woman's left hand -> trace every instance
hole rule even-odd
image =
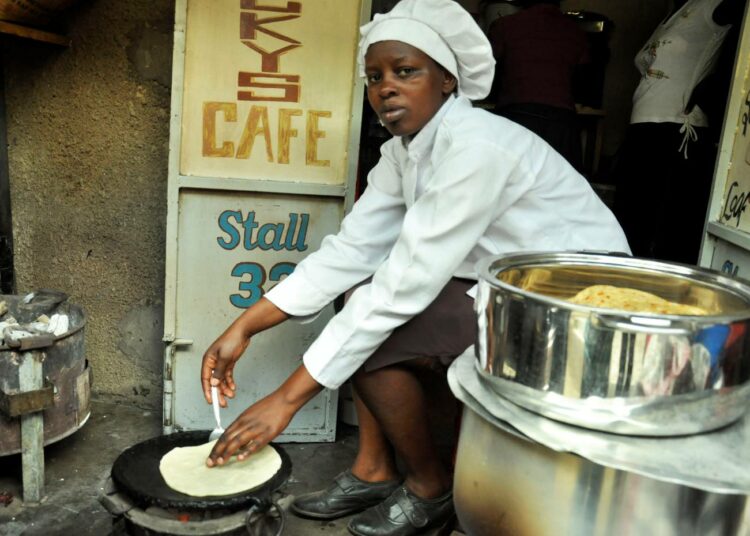
[[[226,463],[236,453],[238,460],[243,460],[262,448],[282,433],[298,410],[324,388],[311,377],[305,367],[301,364],[277,390],[246,409],[225,431],[214,446],[206,462],[209,467]]]
[[[298,409],[283,399],[283,395],[276,391],[248,408],[228,427],[214,446],[207,461],[207,466],[222,465],[236,453],[238,460],[243,460],[263,447],[283,432]]]

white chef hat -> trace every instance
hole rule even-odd
[[[370,45],[379,41],[394,40],[406,43],[424,52],[457,78],[459,94],[473,100],[482,99],[489,94],[494,74],[494,60],[490,43],[471,15],[454,0],[402,0],[387,14],[376,14],[372,21],[360,28],[361,36],[358,53],[359,74],[364,77],[365,54]]]

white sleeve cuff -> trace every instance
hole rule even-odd
[[[294,272],[288,276],[265,294],[266,298],[284,312],[294,317],[307,318],[311,321],[319,314],[322,309],[336,297],[328,297],[300,273]]]
[[[303,356],[303,363],[308,372],[315,381],[326,388],[331,389],[338,389],[348,378],[348,376],[343,378],[341,381],[337,381],[333,378],[330,378],[331,374],[325,374],[325,367],[321,367],[321,363],[316,361],[308,351]]]

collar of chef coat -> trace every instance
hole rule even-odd
[[[436,113],[420,131],[413,138],[401,137],[401,146],[405,148],[408,161],[404,169],[402,180],[404,194],[407,207],[411,206],[424,189],[423,178],[419,164],[423,159],[431,154],[438,128],[443,118],[456,101],[456,97],[452,93]]]

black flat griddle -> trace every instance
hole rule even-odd
[[[132,446],[121,453],[115,461],[111,473],[112,479],[119,490],[127,494],[143,508],[150,506],[188,510],[238,510],[262,503],[270,503],[271,494],[285,483],[291,473],[291,461],[287,453],[278,445],[271,444],[281,457],[282,463],[278,471],[271,479],[255,488],[237,494],[220,496],[195,497],[175,491],[166,484],[160,473],[159,464],[163,456],[174,448],[200,445],[208,441],[210,430],[174,433],[150,439]]]

